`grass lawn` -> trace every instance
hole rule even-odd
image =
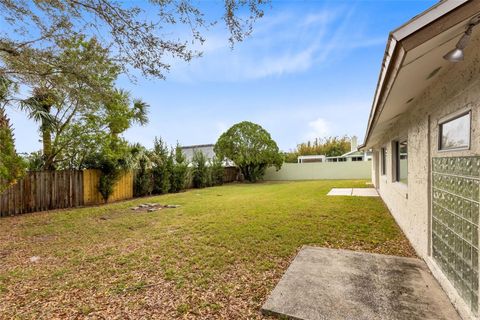
[[[365,187],[365,181],[312,181],[280,183],[236,184],[130,201],[103,206],[32,214],[0,219],[0,318],[37,319],[70,318],[166,319],[175,318],[222,319],[260,319],[259,309],[301,246],[305,244],[406,256],[415,256],[413,250],[379,198],[347,197],[326,197],[327,192],[333,187]],[[147,213],[134,211],[130,207],[144,202],[182,205],[178,208]],[[35,263],[30,260],[34,255],[40,258]]]

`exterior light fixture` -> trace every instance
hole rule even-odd
[[[480,16],[477,16],[470,20],[470,21],[465,32],[460,39],[456,45],[455,49],[452,50],[446,54],[443,58],[448,61],[453,62],[459,62],[464,60],[464,50],[468,43],[471,36],[472,31],[475,26],[480,23]]]

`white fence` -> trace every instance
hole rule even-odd
[[[281,169],[278,171],[273,167],[267,169],[264,180],[277,181],[284,180],[323,180],[346,179],[371,179],[371,161],[359,161],[357,162],[341,162],[311,163],[284,163]]]

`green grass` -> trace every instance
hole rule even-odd
[[[0,220],[0,313],[9,317],[28,318],[123,317],[194,318],[261,318],[258,309],[302,245],[312,245],[359,250],[412,257],[413,251],[379,198],[347,197],[326,197],[331,187],[365,187],[365,181],[313,181],[307,182],[236,184],[129,201],[103,206],[24,215]],[[163,204],[180,204],[179,208],[162,210],[152,213],[132,211],[130,207],[147,202],[157,202]],[[37,264],[29,261],[30,256],[40,256]]]

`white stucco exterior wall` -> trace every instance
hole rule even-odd
[[[375,154],[379,155],[373,157],[372,166],[372,181],[378,189],[379,193],[399,225],[409,239],[419,256],[425,260],[461,314],[464,319],[479,319],[472,315],[451,285],[446,279],[431,258],[431,224],[431,212],[430,208],[431,198],[431,157],[450,157],[476,155],[480,155],[480,41],[478,37],[467,46],[465,62],[449,65],[448,69],[443,72],[422,95],[416,97],[409,111],[402,115],[394,122],[381,142],[373,147]],[[438,128],[439,120],[461,110],[471,110],[471,143],[470,150],[442,152],[438,150]],[[393,181],[393,141],[408,138],[408,186]],[[376,175],[381,173],[381,162],[380,150],[383,146],[388,151],[387,164],[387,174],[376,179]]]

